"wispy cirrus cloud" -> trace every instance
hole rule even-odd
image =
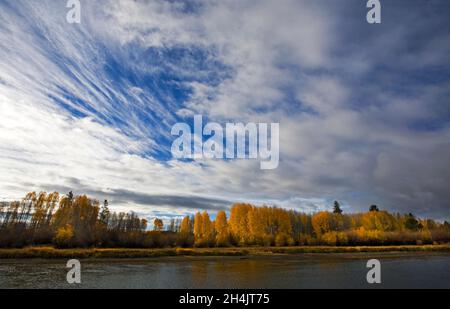
[[[449,218],[448,194],[445,185],[449,181],[450,171],[446,159],[450,153],[449,54],[450,24],[447,17],[450,7],[440,1],[411,1],[407,11],[396,2],[383,4],[383,23],[374,27],[364,22],[366,6],[357,1],[347,1],[345,5],[328,1],[186,1],[82,1],[82,24],[67,24],[65,1],[3,1],[0,8],[0,192],[5,197],[20,197],[27,190],[55,189],[64,190],[71,188],[116,200],[118,208],[138,211],[149,216],[183,215],[196,209],[214,209],[239,200],[273,204],[311,211],[325,208],[334,199],[341,199],[349,210],[365,209],[372,202],[395,211],[410,211],[438,218]],[[280,122],[281,163],[276,171],[261,171],[255,161],[234,161],[181,162],[172,160],[170,154],[170,128],[177,121],[188,118],[196,112],[216,121]]]

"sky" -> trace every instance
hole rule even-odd
[[[365,211],[373,203],[386,210],[445,220],[450,218],[450,2],[445,0],[382,1],[382,24],[368,24],[366,2],[358,0],[334,1],[329,0],[189,1],[142,1],[120,0],[81,1],[81,24],[68,24],[66,0],[1,0],[0,5],[0,200],[20,199],[29,191],[54,191],[88,195],[101,200],[108,199],[112,210],[132,211],[149,218],[157,217],[168,219],[207,210],[212,214],[237,202],[272,205],[308,212],[331,209],[334,200],[340,201],[345,212]],[[171,154],[171,128],[176,122],[191,122],[193,115],[203,115],[205,119],[223,124],[229,122],[280,123],[280,163],[276,170],[261,170],[257,160],[175,160]]]

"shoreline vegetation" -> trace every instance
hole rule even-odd
[[[154,218],[152,230],[147,219],[140,218],[136,213],[113,212],[109,210],[109,204],[106,199],[101,206],[98,200],[92,199],[84,195],[74,196],[72,192],[62,196],[58,192],[48,193],[44,192],[38,193],[30,192],[21,201],[5,202],[0,203],[0,248],[11,249],[22,249],[17,251],[2,251],[5,256],[14,252],[25,255],[57,255],[66,253],[55,249],[71,249],[83,255],[107,255],[110,251],[117,255],[140,254],[149,256],[161,254],[169,255],[188,254],[246,254],[247,251],[256,252],[254,248],[265,248],[256,250],[273,253],[277,250],[304,252],[312,251],[329,252],[352,250],[356,251],[371,247],[375,250],[408,250],[412,248],[424,250],[437,250],[450,244],[450,223],[415,217],[413,214],[390,213],[374,205],[369,206],[367,212],[357,213],[344,213],[338,201],[327,211],[307,213],[276,207],[263,206],[259,207],[250,204],[238,203],[233,205],[228,213],[220,209],[212,218],[207,211],[165,222],[159,218]],[[289,247],[292,249],[273,249]]]
[[[253,247],[231,248],[149,248],[145,249],[127,248],[86,248],[60,249],[52,247],[31,247],[15,249],[0,249],[0,259],[66,259],[70,258],[91,259],[131,259],[148,258],[171,257],[242,257],[251,258],[273,256],[305,255],[324,256],[340,254],[351,254],[351,257],[355,257],[355,254],[371,253],[390,254],[396,254],[402,256],[406,254],[445,253],[450,253],[450,244],[444,244],[442,245],[420,245],[398,246],[347,246],[343,247],[319,246],[285,247]]]

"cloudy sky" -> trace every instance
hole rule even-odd
[[[113,209],[135,211],[150,218],[179,216],[203,209],[213,212],[237,201],[272,204],[309,212],[329,208],[335,199],[341,201],[346,212],[364,210],[374,203],[385,209],[441,219],[450,219],[450,2],[445,0],[382,1],[382,24],[372,26],[366,22],[367,4],[362,0],[328,1],[277,0],[267,1],[141,1],[121,0],[81,1],[81,24],[68,24],[66,0],[1,0],[0,5],[0,199],[17,199],[29,191],[50,191],[86,193],[102,200],[108,198]],[[276,122],[280,124],[280,163],[278,169],[261,171],[256,160],[177,161],[171,157],[171,128],[177,122],[190,120],[194,114],[200,114],[209,120],[219,122]]]

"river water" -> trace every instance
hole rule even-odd
[[[252,257],[248,258],[232,257],[181,257],[131,260],[110,259],[106,260],[81,260],[81,285],[69,285],[66,280],[67,269],[65,260],[0,260],[0,288],[169,288],[276,288],[446,288],[450,288],[450,254],[413,254],[396,256],[391,254],[362,254],[342,255],[335,254],[331,255],[311,255]],[[381,263],[381,284],[371,285],[367,283],[366,276],[369,269],[366,267],[367,259],[378,258]]]

